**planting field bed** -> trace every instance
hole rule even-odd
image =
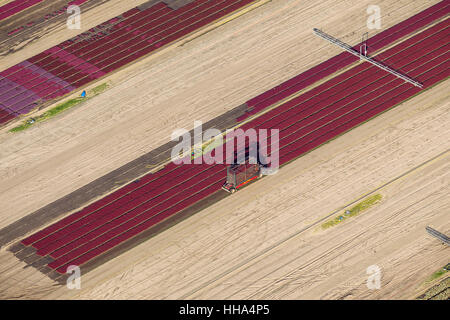
[[[256,1],[254,0],[195,0],[175,9],[164,2],[151,0],[95,27],[79,35],[26,60],[0,73],[0,125],[22,114],[28,113],[42,103],[50,100],[59,98],[104,76],[146,55],[170,44]]]
[[[257,113],[271,105],[282,100],[316,82],[351,64],[359,59],[355,56],[345,51],[340,54],[329,59],[283,83],[247,101],[248,109],[247,113],[236,120],[241,121],[249,116]],[[368,48],[369,53],[378,50],[411,33],[429,24],[438,19],[447,15],[450,11],[450,1],[444,0],[429,8],[368,39],[366,43]],[[361,43],[352,47],[359,52]]]
[[[378,61],[382,62],[422,83],[422,90],[366,62],[361,63],[315,88],[286,102],[261,116],[243,125],[242,129],[280,129],[280,165],[285,164],[343,133],[415,95],[449,76],[449,18],[444,20],[374,57]],[[155,174],[148,174],[52,225],[24,239],[21,243],[25,246],[33,248],[31,256],[36,260],[43,259],[48,262],[48,267],[61,274],[65,273],[68,265],[77,265],[81,266],[126,241],[131,239],[171,216],[194,204],[219,190],[226,177],[226,165],[190,164],[178,165],[171,163]],[[280,90],[271,89],[262,101],[275,96]],[[416,16],[419,21],[424,16],[420,14]],[[305,74],[315,74],[308,70]],[[408,18],[411,25],[415,22]]]
[[[8,3],[1,7],[0,8],[0,21],[1,21],[10,17],[39,3],[43,1],[44,0],[16,0]]]

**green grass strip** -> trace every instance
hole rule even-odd
[[[376,194],[372,196],[371,196],[359,203],[354,206],[350,209],[345,211],[342,215],[337,216],[334,218],[326,222],[321,225],[322,229],[326,229],[330,227],[334,226],[347,219],[351,217],[356,216],[362,212],[368,209],[374,205],[381,201],[382,197],[381,194]]]
[[[106,82],[104,83],[99,85],[92,89],[92,93],[94,96],[99,94],[106,90],[108,87],[108,83]]]
[[[445,274],[450,270],[450,263],[445,266],[441,268],[432,274],[426,281],[427,282],[431,282],[439,278]]]
[[[50,109],[39,116],[30,118],[26,120],[20,125],[13,128],[8,131],[10,132],[19,132],[25,130],[30,127],[36,123],[41,122],[47,120],[68,109],[82,102],[82,101],[86,101],[95,96],[105,91],[108,87],[108,83],[104,83],[92,89],[89,95],[84,98],[80,97],[74,98],[66,101]]]

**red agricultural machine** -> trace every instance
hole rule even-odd
[[[240,188],[254,180],[255,180],[263,176],[262,171],[263,166],[259,158],[259,148],[258,144],[254,144],[255,149],[252,151],[256,151],[256,155],[251,155],[250,148],[248,147],[243,150],[239,152],[242,157],[241,161],[238,161],[238,153],[235,153],[234,158],[234,164],[229,165],[227,168],[227,177],[222,187],[222,189],[228,192],[233,193],[237,191]]]

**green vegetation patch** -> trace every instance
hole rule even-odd
[[[104,91],[108,88],[108,83],[106,82],[104,83],[99,85],[92,89],[92,93],[93,95],[97,95],[103,92]]]
[[[441,268],[432,274],[426,281],[427,282],[431,282],[439,278],[445,274],[450,270],[450,263],[445,266]]]
[[[381,194],[376,194],[374,195],[369,197],[363,201],[357,204],[350,209],[346,210],[342,215],[339,215],[332,219],[322,224],[322,229],[326,229],[330,227],[334,226],[343,221],[351,217],[355,216],[368,209],[374,205],[381,201],[382,197]]]
[[[9,130],[9,132],[19,132],[24,130],[30,127],[36,123],[44,121],[78,104],[83,101],[86,101],[91,98],[105,91],[108,87],[108,83],[104,83],[92,89],[89,95],[84,98],[80,97],[74,98],[66,101],[52,108],[40,115],[35,117],[32,117],[26,120],[20,125]]]

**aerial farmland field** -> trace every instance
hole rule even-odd
[[[196,0],[79,0],[71,1],[0,1],[0,299],[291,300],[370,300],[449,299],[448,278],[450,219],[450,194],[449,1],[380,0],[376,1]],[[74,269],[79,273],[81,287],[70,286]]]

